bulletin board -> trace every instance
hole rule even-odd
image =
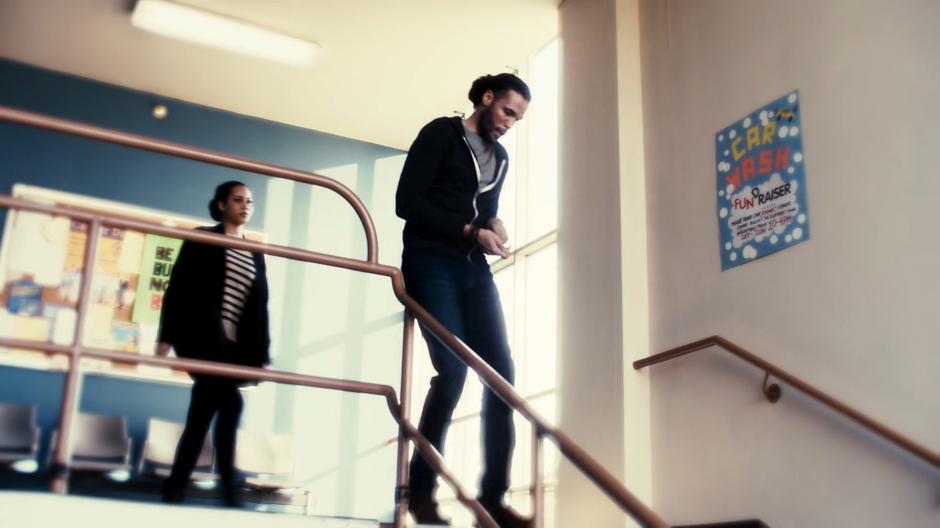
[[[88,225],[65,217],[25,211],[7,210],[0,253],[0,337],[69,345],[73,343]],[[102,227],[94,263],[84,334],[83,346],[147,355],[154,355],[162,300],[182,240],[111,227]],[[91,208],[104,212],[130,216],[184,229],[211,224],[209,221],[123,203],[16,183],[11,192],[13,197],[49,204]],[[157,367],[99,360],[84,360],[83,369],[120,375],[170,381],[189,382],[187,373]],[[0,347],[0,363],[44,369],[59,370],[67,367],[67,358],[28,350],[5,350]],[[246,238],[264,242],[263,232],[246,232]]]

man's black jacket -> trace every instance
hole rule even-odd
[[[396,214],[406,221],[403,237],[405,249],[433,248],[466,255],[474,249],[475,242],[463,236],[463,228],[466,223],[488,228],[488,221],[497,216],[498,200],[508,167],[508,154],[498,142],[494,142],[496,161],[496,179],[480,192],[478,169],[470,147],[465,138],[463,124],[459,117],[442,117],[429,122],[419,133],[409,150],[401,175],[396,195]]]

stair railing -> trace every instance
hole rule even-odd
[[[446,467],[440,454],[414,426],[409,419],[414,321],[418,322],[479,375],[482,382],[533,425],[533,526],[542,528],[543,508],[541,465],[543,439],[552,439],[563,455],[577,467],[626,513],[644,527],[664,528],[669,525],[626,489],[622,483],[570,438],[543,418],[514,389],[511,385],[408,295],[399,269],[379,264],[376,231],[367,209],[355,193],[341,183],[321,175],[110,129],[0,106],[0,120],[159,153],[300,182],[330,189],[345,199],[354,209],[362,222],[367,241],[367,259],[363,261],[284,246],[254,242],[201,231],[180,229],[121,215],[106,214],[85,209],[51,206],[0,195],[0,207],[25,210],[70,217],[89,225],[73,341],[71,346],[0,338],[0,346],[38,350],[68,356],[70,360],[63,393],[59,422],[60,440],[54,452],[52,491],[67,493],[71,430],[81,388],[81,359],[85,357],[174,368],[184,371],[385,396],[394,419],[400,424],[397,458],[395,527],[403,526],[407,508],[407,441],[411,441],[435,470],[454,490],[459,501],[472,511],[485,528],[499,528],[475,498],[469,496]],[[260,253],[301,261],[389,277],[395,294],[406,308],[403,339],[400,404],[393,389],[388,386],[203,361],[139,356],[83,346],[84,324],[99,233],[101,226],[116,227]]]
[[[637,370],[674,359],[697,351],[707,349],[714,346],[726,351],[765,372],[762,390],[770,402],[776,402],[782,394],[782,389],[776,384],[766,384],[770,375],[784,382],[803,393],[820,402],[834,411],[854,421],[863,427],[927,462],[936,468],[940,468],[940,454],[916,442],[811,385],[799,378],[763,359],[740,346],[718,335],[715,335],[683,345],[634,362],[633,366]]]

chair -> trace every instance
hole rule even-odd
[[[138,467],[138,474],[162,477],[168,476],[171,470],[177,446],[185,425],[180,423],[151,418],[148,423],[147,434]],[[206,480],[215,478],[213,471],[213,448],[211,440],[211,435],[207,434],[193,473],[191,477],[194,480]]]
[[[40,429],[36,424],[36,407],[32,405],[20,404],[0,403],[0,461],[12,464],[30,460],[38,463],[38,450],[40,435]]]
[[[127,433],[126,420],[124,416],[114,416],[85,413],[78,413],[72,432],[72,455],[70,465],[71,469],[108,472],[116,470],[131,470],[130,459],[132,440]],[[58,445],[57,430],[53,435],[52,446]]]
[[[309,506],[309,490],[305,489],[299,484],[291,481],[294,469],[294,457],[293,434],[262,433],[239,430],[237,434],[235,464],[235,469],[246,476],[243,480],[256,502],[301,507],[306,514]]]

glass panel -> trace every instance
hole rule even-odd
[[[517,247],[522,245],[522,239],[517,231],[518,225],[516,216],[519,184],[518,179],[520,172],[516,168],[520,161],[518,143],[518,128],[514,127],[500,139],[500,143],[507,149],[509,156],[509,164],[505,182],[501,191],[498,207],[498,216],[503,222],[508,234],[511,247]]]
[[[525,363],[516,362],[521,366],[517,377],[524,382],[526,394],[533,394],[554,388],[556,383],[557,349],[557,323],[556,319],[557,305],[557,246],[553,244],[527,258],[525,262],[526,280],[525,288],[526,302],[525,316],[526,352],[520,359],[524,358]]]
[[[429,386],[430,380],[435,373],[433,366],[430,360],[426,342],[420,329],[420,325],[416,324],[414,332],[412,375],[412,387],[411,394],[412,398],[411,411],[411,420],[416,426],[422,411]]]
[[[510,348],[515,353],[514,347],[514,315],[515,301],[515,279],[513,266],[499,272],[494,275],[494,281],[499,292],[503,311],[505,319]]]
[[[533,102],[526,116],[528,128],[528,181],[526,196],[527,201],[526,238],[527,242],[557,228],[558,136],[559,110],[559,44],[556,38],[539,52],[533,59],[531,67],[530,83],[533,93]]]
[[[546,443],[543,439],[543,478],[546,483],[556,484],[559,464],[561,456],[557,447],[552,441]],[[557,410],[557,394],[553,391],[540,397],[531,399],[530,402],[536,411],[552,423],[558,423]]]
[[[532,425],[517,412],[514,417],[516,432],[516,440],[511,471],[511,485],[513,489],[528,486],[531,482]],[[559,453],[554,443],[542,441],[542,471],[544,483],[556,483],[559,458]],[[556,396],[555,391],[529,400],[529,402],[538,413],[552,423],[556,423]]]
[[[379,259],[381,263],[398,267],[401,261],[402,243],[402,229],[405,222],[395,214],[395,196],[400,175],[404,161],[406,155],[398,155],[375,160],[370,201],[367,205],[373,218],[379,242]],[[363,232],[361,226],[353,235],[363,239]]]

